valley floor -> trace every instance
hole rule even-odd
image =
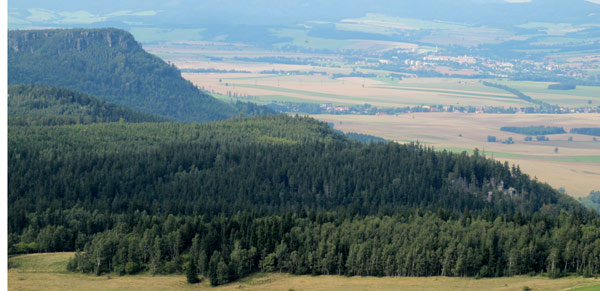
[[[66,272],[66,264],[73,253],[48,253],[17,256],[9,258],[8,284],[9,290],[196,290],[200,289],[219,290],[437,290],[522,290],[526,285],[533,290],[600,290],[600,279],[573,277],[557,279],[551,279],[541,276],[532,277],[524,276],[505,278],[476,279],[472,278],[429,277],[353,277],[331,276],[298,276],[276,273],[257,273],[236,282],[217,287],[211,287],[207,281],[193,285],[186,283],[184,275],[154,276],[147,274],[121,277],[115,274],[99,276],[77,274]]]

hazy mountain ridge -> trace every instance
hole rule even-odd
[[[99,25],[116,24],[124,28],[134,26],[138,23],[160,27],[178,28],[204,26],[216,23],[267,25],[291,25],[313,20],[334,21],[350,17],[359,17],[369,13],[381,13],[401,17],[409,17],[432,20],[452,21],[462,23],[492,25],[517,25],[529,21],[563,23],[585,23],[593,20],[598,21],[600,5],[583,0],[564,1],[560,0],[535,0],[523,3],[511,3],[500,0],[490,0],[486,1],[474,0],[443,1],[437,0],[411,1],[399,1],[385,0],[365,2],[360,0],[340,1],[305,1],[297,0],[277,2],[267,0],[200,2],[185,0],[175,2],[109,1],[110,5],[101,6],[77,1],[61,1],[61,7],[70,7],[69,11],[89,12],[88,18],[96,19],[96,22],[82,23]],[[10,3],[13,19],[20,19],[22,23],[56,25],[73,24],[77,19],[74,12],[60,14],[55,8],[57,4],[38,1],[19,1],[19,3]],[[46,13],[46,17],[33,17],[37,13]],[[24,7],[35,7],[41,10],[28,10]]]

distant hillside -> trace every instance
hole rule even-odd
[[[25,85],[10,85],[8,88],[8,111],[9,125],[55,125],[78,124],[86,124],[98,122],[115,122],[119,121],[132,122],[151,122],[166,121],[166,119],[135,111],[128,108],[109,103],[94,97],[70,90],[47,86]]]
[[[190,82],[182,78],[180,72],[175,66],[167,64],[159,58],[144,51],[130,33],[116,29],[71,29],[61,30],[8,31],[8,84],[34,84],[49,85],[68,88],[99,97],[107,101],[122,105],[147,113],[185,122],[221,120],[237,115],[238,111],[235,107],[217,100],[199,90]]]
[[[447,152],[439,153],[430,148],[414,145],[399,145],[392,143],[363,144],[349,139],[329,128],[327,124],[310,118],[276,115],[244,119],[238,119],[206,124],[163,123],[159,124],[97,124],[77,126],[12,128],[8,137],[12,152],[32,151],[27,159],[15,155],[11,169],[22,166],[25,171],[38,162],[34,153],[54,149],[58,157],[79,153],[98,153],[98,158],[106,160],[105,154],[110,152],[116,162],[123,163],[122,169],[130,168],[140,172],[130,177],[134,180],[118,192],[131,195],[140,190],[150,197],[144,203],[168,198],[169,203],[177,204],[172,195],[164,196],[157,193],[171,193],[176,196],[182,193],[177,187],[186,187],[186,182],[180,181],[177,173],[189,171],[192,166],[203,170],[197,181],[205,181],[204,173],[219,187],[213,189],[196,186],[188,189],[193,200],[183,198],[178,213],[207,213],[221,212],[232,214],[239,210],[261,210],[273,213],[283,210],[296,210],[299,206],[325,210],[345,209],[353,213],[368,214],[386,213],[392,214],[407,207],[419,207],[432,210],[443,209],[460,214],[466,206],[473,213],[486,209],[497,215],[506,213],[528,215],[545,208],[567,209],[576,206],[576,202],[545,185],[532,181],[519,170],[483,157],[477,154],[471,157]],[[75,179],[83,174],[78,172],[69,174],[50,171],[31,181],[24,181],[30,190],[37,187],[49,197],[50,193],[40,181],[47,179],[59,179],[69,186],[68,177]],[[108,178],[95,170],[88,173],[101,193],[106,186]],[[87,192],[73,189],[77,194],[75,198],[101,209],[94,197],[89,197]],[[150,151],[155,151],[166,159],[145,157],[142,162],[134,156],[145,155]],[[141,210],[162,212],[147,205],[135,204]],[[165,192],[160,187],[168,181],[176,188]],[[115,180],[122,180],[123,176],[111,171]],[[146,174],[147,180],[142,183],[136,179]],[[58,160],[47,161],[55,166],[60,167]],[[153,167],[161,174],[145,172]],[[239,197],[239,191],[251,191]],[[80,163],[91,162],[89,157]],[[108,211],[113,206],[103,205]],[[167,180],[158,182],[158,176]]]

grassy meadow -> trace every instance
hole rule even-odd
[[[436,277],[354,277],[332,276],[297,276],[279,273],[257,273],[236,282],[213,288],[206,280],[199,284],[191,285],[185,282],[185,275],[153,276],[149,274],[142,274],[130,276],[120,276],[113,274],[99,276],[70,273],[65,270],[67,262],[74,253],[46,253],[16,256],[9,258],[8,290],[163,290],[347,290],[507,290],[522,290],[526,286],[534,290],[600,290],[600,280],[591,278],[573,277],[557,279],[549,279],[543,276],[519,276],[507,278],[491,278],[487,279]]]

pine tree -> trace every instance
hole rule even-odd
[[[186,274],[186,279],[188,283],[193,284],[197,283],[200,281],[198,277],[198,273],[194,258],[190,258],[186,264],[185,268]]]

